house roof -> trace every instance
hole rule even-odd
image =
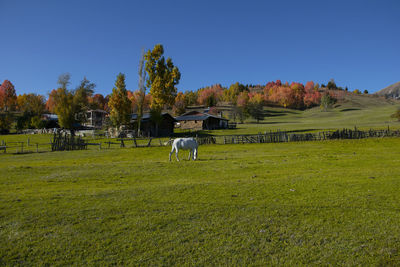
[[[211,118],[215,118],[220,120],[224,120],[228,121],[228,119],[206,113],[202,113],[197,111],[191,111],[179,116],[174,118],[178,121],[199,121],[206,120],[211,117]]]
[[[42,115],[45,119],[49,120],[58,121],[58,116],[55,114],[44,114]]]
[[[90,112],[95,112],[108,114],[108,112],[104,110],[98,109],[93,109],[95,110],[92,109],[87,111]]]
[[[151,114],[149,113],[144,113],[141,120],[143,121],[147,121],[150,120],[151,116]],[[175,118],[170,115],[169,113],[165,112],[164,112],[161,114],[163,118],[168,117],[172,118],[173,121],[175,121]],[[138,117],[137,113],[133,113],[132,115],[131,113],[131,120],[135,121],[136,119],[137,121],[137,115]]]

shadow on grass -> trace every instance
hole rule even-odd
[[[287,131],[285,132],[292,133],[296,133],[309,132],[319,130],[321,129],[316,129],[310,128],[312,129],[307,129],[293,130]]]
[[[359,108],[346,108],[348,109],[343,109],[339,111],[341,112],[353,111],[362,110]]]
[[[282,122],[274,121],[270,122],[272,121],[261,121],[257,122],[253,121],[251,122],[247,122],[247,124],[261,124],[259,125],[266,124],[276,124],[291,123],[295,123],[297,122],[288,121]]]

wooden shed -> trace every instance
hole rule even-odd
[[[158,126],[158,133],[157,135],[156,123],[151,120],[151,118],[150,113],[144,113],[142,118],[141,121],[141,132],[143,136],[159,137],[162,136],[169,136],[173,135],[174,131],[174,125],[176,121],[169,113],[166,112],[161,114],[162,115],[162,119]],[[137,124],[137,114],[132,114],[131,119],[131,123],[136,124]]]
[[[228,128],[228,121],[230,120],[221,117],[212,115],[207,113],[203,113],[198,111],[191,111],[175,118],[179,122],[181,129],[204,130],[224,129]]]

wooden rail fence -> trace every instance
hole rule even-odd
[[[356,139],[386,137],[400,137],[400,130],[391,130],[388,128],[384,130],[374,130],[362,131],[355,128],[353,129],[345,129],[333,131],[326,131],[311,133],[297,133],[285,131],[273,131],[251,135],[204,136],[199,136],[195,137],[200,145],[211,144],[234,144],[257,143],[271,143],[290,142],[317,141],[341,139]],[[0,144],[0,150],[4,153],[10,152],[14,153],[26,153],[52,151],[79,150],[88,149],[89,146],[97,146],[99,150],[112,148],[111,145],[115,148],[133,147],[137,148],[142,147],[157,147],[167,145],[166,138],[123,138],[113,139],[105,141],[101,139],[84,139],[80,137],[72,137],[67,135],[55,134],[50,143],[33,143],[28,140],[25,142],[20,141],[14,142],[6,142],[2,141]]]

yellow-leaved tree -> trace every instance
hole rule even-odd
[[[125,75],[121,73],[116,78],[115,86],[112,91],[108,105],[110,109],[110,119],[113,125],[113,126],[117,127],[128,124],[130,120],[131,110],[131,102],[128,97],[125,82]]]
[[[179,82],[181,75],[178,68],[173,63],[171,58],[164,59],[164,49],[160,43],[154,46],[153,50],[149,50],[145,55],[146,65],[145,69],[148,74],[147,87],[150,88],[150,94],[152,95],[151,110],[151,117],[156,125],[156,135],[158,135],[158,124],[162,121],[161,113],[164,106],[173,106],[177,92],[177,88],[175,87]]]

